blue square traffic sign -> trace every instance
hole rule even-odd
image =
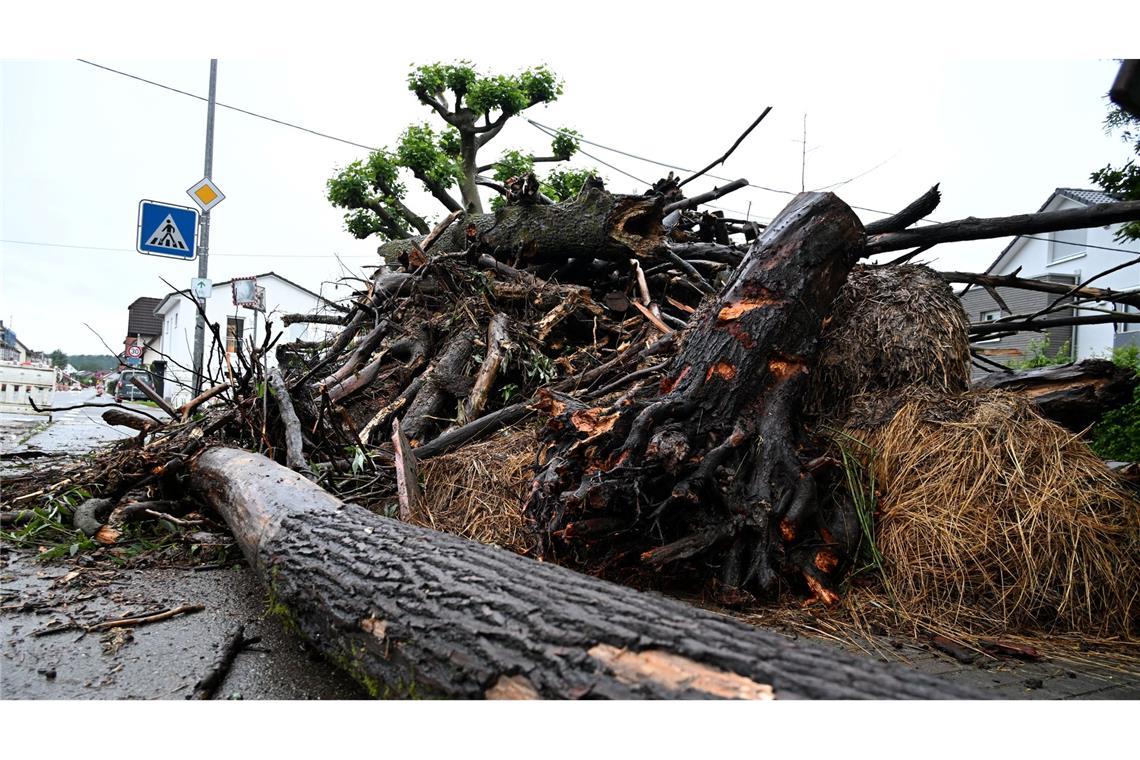
[[[141,200],[139,206],[139,214],[137,248],[140,253],[192,260],[196,255],[196,239],[198,223],[198,213],[195,209],[147,200]]]

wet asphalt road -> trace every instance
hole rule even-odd
[[[261,639],[239,652],[215,699],[356,699],[365,695],[362,689],[339,671],[316,657],[268,611],[267,594],[245,564],[201,571],[168,568],[116,570],[85,564],[83,557],[38,563],[32,551],[3,545],[0,558],[0,699],[183,699],[206,672],[237,624],[245,626],[245,637]],[[104,408],[87,407],[53,413],[51,424],[41,430],[47,418],[24,415],[0,415],[1,449],[5,454],[22,453],[26,456],[3,463],[8,473],[50,465],[136,434],[133,430],[111,427],[101,418]],[[83,635],[79,630],[36,636],[42,629],[72,622],[85,624],[169,609],[183,605],[204,605],[203,611],[135,628]],[[88,391],[55,393],[54,407],[59,408],[86,402],[106,407],[114,399]],[[163,418],[161,410],[129,402],[125,405]]]
[[[94,407],[82,407],[66,411],[54,412],[51,416],[52,422],[45,430],[34,435],[14,450],[38,451],[61,454],[80,454],[105,443],[121,440],[137,434],[134,430],[109,425],[100,417],[107,409]],[[111,395],[96,396],[93,388],[80,391],[55,393],[53,408],[65,408],[84,403],[107,407],[115,403]],[[168,416],[157,408],[133,402],[123,402],[124,407],[165,420]]]

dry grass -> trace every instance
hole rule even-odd
[[[950,397],[931,393],[911,395],[887,425],[867,428],[849,427],[848,434],[868,444],[866,461],[882,491],[877,533],[878,547],[887,560],[885,580],[898,612],[929,627],[976,633],[1027,630],[1052,633],[1077,632],[1101,636],[1133,636],[1140,581],[1140,503],[1078,437],[1038,415],[1032,403],[1014,394],[990,391]]]
[[[1047,634],[1037,631],[972,633],[935,616],[918,614],[902,609],[883,590],[872,588],[848,589],[839,605],[830,608],[817,604],[805,607],[801,600],[788,600],[783,603],[738,610],[713,609],[751,624],[774,630],[821,639],[870,656],[906,662],[909,649],[926,650],[932,637],[939,636],[977,654],[980,662],[1000,659],[986,649],[985,641],[996,640],[1004,644],[1031,647],[1043,658],[1077,667],[1088,666],[1118,671],[1134,677],[1140,676],[1140,642],[1121,636],[1094,636],[1084,633]]]
[[[805,405],[806,412],[834,422],[845,418],[851,398],[864,393],[883,394],[901,388],[925,388],[946,393],[961,393],[969,387],[969,365],[968,322],[965,311],[947,283],[930,269],[915,264],[892,267],[856,267],[837,296],[830,319],[821,335],[819,361]]]
[[[465,446],[453,453],[423,461],[421,469],[425,498],[421,508],[411,515],[411,522],[458,535],[487,544],[494,544],[522,554],[530,553],[536,546],[536,538],[528,527],[523,508],[533,474],[536,444],[535,430],[532,426],[506,430],[486,441]]]

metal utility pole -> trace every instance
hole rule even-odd
[[[213,148],[217,63],[217,59],[211,59],[209,85],[204,168],[205,179],[212,179]],[[205,320],[203,315],[205,311],[206,299],[199,299],[200,308],[196,317],[193,360],[194,376],[194,396],[200,394],[203,388]],[[198,278],[208,278],[208,256],[210,212],[206,210],[201,217],[201,226],[198,241]]]

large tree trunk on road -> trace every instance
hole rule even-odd
[[[394,521],[342,502],[295,473],[259,455],[236,449],[214,448],[203,453],[193,466],[194,486],[227,521],[247,557],[300,632],[327,657],[343,666],[377,695],[431,695],[467,698],[816,698],[965,698],[977,696],[964,688],[902,668],[778,636],[722,616],[452,536]]]

